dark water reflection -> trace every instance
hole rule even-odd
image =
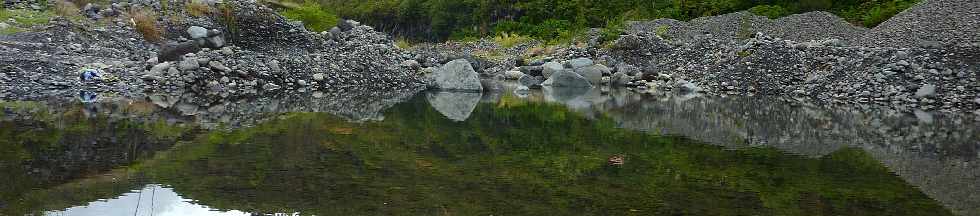
[[[801,103],[755,98],[713,98],[690,95],[644,95],[619,90],[546,89],[513,95],[513,84],[502,83],[491,93],[428,92],[411,97],[411,92],[357,94],[327,93],[300,94],[260,100],[208,101],[186,96],[153,96],[150,101],[101,98],[99,103],[57,102],[2,102],[4,110],[0,127],[0,187],[0,215],[247,215],[276,213],[310,215],[852,215],[977,215],[980,211],[977,126],[975,117],[924,113],[904,114],[866,107],[819,108]]]

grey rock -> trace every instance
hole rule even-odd
[[[406,60],[401,63],[401,66],[411,68],[418,68],[421,66],[419,62],[415,60]]]
[[[519,71],[506,71],[505,74],[504,73],[506,79],[515,80],[519,79],[525,75],[523,72]]]
[[[339,42],[339,37],[342,32],[342,31],[340,28],[336,27],[332,27],[329,31],[332,38],[330,39],[338,40]]]
[[[528,75],[524,75],[518,79],[518,83],[523,86],[526,86],[530,88],[540,88],[541,86],[541,82],[543,81],[537,77],[532,76]]]
[[[156,105],[162,108],[168,108],[172,106],[178,102],[179,101],[179,97],[160,94],[154,94],[156,95],[152,95],[148,96],[151,102]]]
[[[158,59],[160,62],[171,61],[176,61],[181,59],[183,55],[190,53],[194,53],[200,51],[201,47],[197,43],[189,41],[190,42],[175,43],[177,44],[172,43],[163,46],[158,54]]]
[[[10,27],[12,26],[4,22],[0,22],[0,29],[5,29]]]
[[[542,83],[543,86],[563,87],[582,88],[591,88],[592,86],[591,82],[586,78],[580,75],[569,70],[565,70],[551,75],[552,76]]]
[[[270,91],[280,89],[280,86],[277,85],[272,83],[266,83],[262,88],[267,91]]]
[[[180,62],[178,66],[180,70],[185,72],[189,71],[196,70],[200,67],[198,60],[195,58],[188,58]]]
[[[594,65],[594,61],[588,58],[577,58],[575,59],[569,60],[565,62],[565,67],[567,68],[576,69],[588,66]]]
[[[323,81],[325,77],[323,76],[326,76],[322,73],[315,73],[317,74],[313,74],[313,76],[312,76],[315,81]]]
[[[609,71],[609,69],[602,65],[591,65],[589,66],[581,67],[577,69],[574,69],[574,73],[575,72],[589,80],[590,83],[594,85],[598,85],[602,83],[602,75],[605,71]]]
[[[187,32],[191,39],[193,39],[204,38],[208,36],[208,30],[205,28],[198,26],[192,26],[187,29]]]
[[[211,61],[207,63],[209,64],[208,65],[211,69],[223,72],[230,72],[231,70],[231,69],[223,65],[221,62],[217,61]]]
[[[225,40],[223,36],[221,35],[215,35],[217,36],[212,36],[205,39],[205,46],[210,48],[214,48],[215,49],[223,47],[225,44]]]
[[[554,74],[563,70],[564,68],[561,63],[553,62],[548,62],[544,64],[543,63],[542,75],[545,77],[549,77],[553,74]]]
[[[682,92],[689,92],[694,93],[703,91],[704,90],[695,84],[687,81],[681,81],[676,84],[678,84],[677,88]]]
[[[610,81],[611,85],[616,86],[625,86],[633,79],[624,72],[616,72],[610,77]]]
[[[431,86],[438,89],[451,90],[482,91],[483,87],[480,83],[479,75],[475,72],[470,63],[464,59],[457,59],[446,64],[436,70],[432,73],[427,75]]]
[[[925,84],[921,86],[920,86],[918,90],[916,91],[915,96],[917,98],[922,98],[935,96],[936,92],[936,86],[931,84]]]
[[[172,66],[172,63],[170,62],[165,62],[157,64],[150,69],[150,74],[153,75],[157,76],[161,75],[166,71]]]

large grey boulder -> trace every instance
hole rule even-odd
[[[483,94],[479,92],[431,92],[426,94],[426,99],[433,108],[448,118],[454,121],[464,121],[468,119],[478,104]]]
[[[584,88],[591,88],[592,86],[591,82],[586,78],[570,70],[565,70],[554,74],[541,84],[544,86],[561,87]]]
[[[561,63],[553,62],[548,62],[544,64],[543,63],[542,75],[545,77],[549,77],[553,74],[561,71],[565,69],[564,68]]]
[[[434,88],[446,90],[481,91],[483,90],[478,74],[474,70],[469,62],[464,59],[458,59],[447,63],[430,74],[427,75],[430,86]]]
[[[594,65],[594,61],[588,58],[577,58],[575,59],[569,60],[565,62],[565,67],[573,69],[577,69],[588,66]]]
[[[592,85],[598,85],[602,83],[602,74],[611,70],[602,65],[590,65],[592,66],[587,66],[579,68],[574,70],[575,72],[589,80]]]

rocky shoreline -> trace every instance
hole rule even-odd
[[[53,97],[78,97],[93,93],[139,98],[151,95],[167,98],[191,98],[203,108],[238,98],[274,97],[287,92],[335,92],[339,89],[357,89],[361,91],[419,91],[425,87],[456,91],[485,91],[480,79],[514,79],[527,88],[587,88],[611,85],[649,93],[672,91],[684,94],[725,95],[765,95],[824,104],[858,104],[890,107],[903,112],[938,111],[980,114],[980,37],[980,22],[974,9],[980,9],[980,2],[961,0],[927,0],[872,29],[854,26],[825,11],[799,14],[774,20],[744,12],[700,18],[686,22],[666,19],[630,22],[624,34],[614,41],[601,43],[596,30],[582,37],[584,42],[551,47],[532,40],[508,48],[489,40],[418,45],[407,49],[398,48],[388,35],[346,19],[328,32],[310,32],[298,23],[287,20],[269,8],[251,0],[236,0],[210,6],[230,9],[223,15],[219,13],[200,17],[186,16],[182,22],[161,19],[165,24],[165,42],[153,43],[143,41],[128,17],[105,11],[124,11],[139,8],[163,11],[161,4],[136,1],[117,2],[104,9],[86,7],[85,13],[97,15],[104,22],[79,22],[59,17],[28,32],[0,36],[0,98],[7,100],[34,100]]]

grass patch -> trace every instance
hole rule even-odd
[[[156,43],[163,41],[162,32],[157,20],[157,16],[154,12],[145,10],[138,9],[130,12],[129,16],[132,20],[135,30],[143,36],[145,40]]]
[[[81,17],[80,10],[78,6],[74,3],[69,1],[57,1],[53,6],[54,13],[60,16],[76,20]]]
[[[398,38],[395,40],[395,44],[398,48],[403,49],[407,49],[412,47],[412,45],[407,39],[403,38]]]
[[[302,21],[306,28],[312,31],[318,32],[325,31],[338,24],[339,18],[338,16],[331,12],[322,8],[319,4],[314,1],[305,1],[304,3],[293,8],[288,9],[281,14],[289,19]]]
[[[661,25],[656,28],[655,33],[657,36],[665,40],[669,40],[668,41],[671,39],[669,34],[668,33],[670,29],[670,26],[666,25]]]
[[[225,3],[218,7],[218,14],[220,17],[220,21],[225,27],[225,28],[230,34],[228,35],[229,39],[234,39],[238,34],[239,29],[237,24],[237,20],[234,12],[235,10],[234,5]]]
[[[211,7],[207,4],[198,0],[193,0],[185,4],[188,15],[195,17],[200,17],[210,13],[211,11]]]
[[[45,24],[49,22],[54,13],[50,11],[36,11],[24,9],[9,10],[5,9],[0,11],[0,22],[4,22],[10,26],[0,30],[0,34],[11,34],[25,31],[36,25]],[[15,23],[9,23],[8,20],[13,20]]]
[[[524,36],[514,33],[502,32],[493,38],[494,42],[501,45],[503,47],[507,48],[511,48],[519,44],[532,40],[530,37]]]

